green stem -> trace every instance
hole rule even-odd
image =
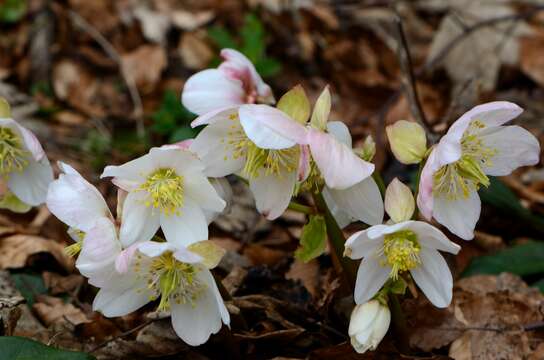
[[[321,193],[313,193],[312,195],[317,208],[324,216],[327,230],[328,239],[332,249],[334,250],[334,255],[341,266],[350,289],[353,291],[355,284],[357,272],[357,267],[355,262],[343,255],[345,247],[345,242],[346,240],[342,231],[329,209]]]
[[[396,294],[389,293],[389,302],[392,318],[393,328],[399,352],[402,354],[410,354],[409,333],[405,317]]]
[[[316,210],[313,208],[312,207],[300,204],[293,201],[292,200],[289,204],[288,209],[301,213],[309,215],[312,215],[316,214]]]

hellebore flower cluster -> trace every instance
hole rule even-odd
[[[233,174],[246,180],[255,199],[257,210],[270,220],[279,218],[288,207],[306,213],[310,219],[302,231],[300,246],[295,255],[306,261],[322,254],[328,237],[331,252],[349,275],[349,265],[359,264],[354,287],[354,303],[348,333],[355,351],[362,353],[376,348],[388,331],[392,316],[388,303],[391,296],[404,295],[409,284],[415,284],[436,307],[448,307],[452,299],[453,277],[440,251],[456,255],[461,248],[427,220],[435,219],[452,233],[465,240],[471,239],[480,213],[479,187],[491,184],[488,176],[505,176],[518,167],[537,164],[541,148],[535,137],[521,127],[502,125],[520,115],[522,109],[510,102],[494,102],[477,106],[459,118],[437,144],[427,148],[426,133],[418,124],[402,120],[385,129],[394,156],[403,164],[420,164],[417,206],[423,218],[419,220],[413,192],[396,178],[386,188],[371,161],[377,148],[369,136],[361,148],[354,148],[350,131],[343,122],[329,120],[332,103],[329,87],[325,88],[312,106],[301,85],[294,86],[276,102],[271,90],[245,56],[230,48],[220,52],[224,61],[217,68],[201,71],[187,79],[181,98],[183,105],[198,116],[191,126],[204,126],[195,138],[184,142],[151,149],[147,154],[119,166],[107,166],[100,177],[109,178],[118,189],[117,217],[113,216],[100,192],[69,165],[59,162],[61,172],[56,181],[41,145],[33,134],[10,118],[0,105],[0,171],[3,187],[0,206],[14,209],[46,203],[51,212],[68,226],[68,233],[75,242],[66,249],[70,255],[77,256],[76,267],[98,291],[92,308],[110,317],[126,315],[153,301],[159,310],[170,314],[173,328],[182,340],[191,345],[202,344],[224,324],[230,326],[230,317],[210,269],[218,265],[225,252],[208,239],[208,226],[225,208],[232,195],[225,177]],[[344,240],[341,229],[356,220],[369,226]],[[308,200],[308,206],[293,202],[296,198]],[[309,237],[313,244],[311,250],[305,247]],[[299,195],[310,194],[314,201]]]

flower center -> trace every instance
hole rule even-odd
[[[21,172],[29,163],[28,159],[30,155],[28,151],[24,149],[21,138],[9,128],[5,127],[0,127],[0,174],[5,176],[15,170]]]
[[[461,145],[462,155],[459,160],[451,164],[446,165],[439,169],[434,175],[434,179],[433,194],[445,196],[449,200],[456,200],[462,198],[468,198],[472,191],[477,191],[482,185],[487,187],[490,183],[489,179],[482,169],[483,165],[492,166],[491,158],[496,155],[497,150],[486,146],[476,132],[486,127],[481,121],[474,120],[464,134],[461,140]]]
[[[233,114],[228,117],[232,122],[227,133],[227,137],[221,140],[227,150],[232,153],[233,159],[246,158],[243,170],[243,174],[250,178],[255,178],[259,176],[262,168],[264,171],[264,175],[269,175],[273,174],[281,178],[281,172],[292,172],[297,170],[300,153],[298,146],[294,146],[287,149],[277,150],[263,149],[256,146],[252,141],[248,139],[243,129],[239,123],[237,114]],[[223,160],[228,160],[227,154]]]
[[[417,235],[412,230],[403,230],[384,236],[384,245],[382,251],[386,259],[382,262],[382,266],[390,265],[391,269],[390,277],[394,280],[398,279],[398,275],[403,272],[408,271],[418,266],[421,262],[419,254],[421,248],[417,239]]]
[[[173,301],[177,304],[183,304],[190,303],[195,307],[197,298],[207,286],[195,277],[198,270],[194,265],[181,262],[175,259],[172,252],[167,252],[152,260],[147,275],[147,287],[153,291],[152,300],[160,298],[158,309],[162,311],[170,310],[170,302]],[[137,259],[135,263],[135,271],[139,273],[142,256],[137,254]]]
[[[75,243],[65,247],[64,250],[65,254],[71,257],[74,257],[80,253],[83,245],[83,243],[85,236],[85,232],[78,230],[74,228],[70,228],[68,232],[69,232],[69,234],[75,242]]]
[[[157,170],[147,177],[146,182],[143,183],[138,190],[148,192],[148,197],[145,203],[146,206],[158,209],[166,215],[175,214],[179,215],[179,208],[183,206],[184,186],[184,181],[183,176],[178,175],[175,170],[168,168],[165,168]]]

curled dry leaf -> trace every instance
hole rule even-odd
[[[42,275],[45,285],[51,294],[54,295],[65,293],[69,293],[73,291],[79,287],[83,284],[85,280],[82,276],[77,274],[73,274],[66,276],[62,276],[56,273],[46,271]]]
[[[213,58],[215,54],[211,47],[204,41],[202,36],[199,36],[199,33],[184,33],[180,39],[178,47],[178,52],[183,62],[189,69],[198,70],[205,68]]]
[[[122,55],[122,61],[121,65],[125,76],[132,78],[141,92],[148,93],[154,90],[161,76],[162,71],[164,70],[167,64],[167,59],[165,51],[161,46],[153,45],[142,45],[132,52]]]
[[[0,269],[15,268],[21,268],[26,266],[28,258],[32,255],[42,252],[50,253],[61,266],[68,270],[74,269],[74,261],[64,253],[64,246],[52,240],[38,236],[19,234],[0,239]]]

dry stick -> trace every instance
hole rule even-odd
[[[157,318],[156,319],[152,319],[145,322],[133,328],[113,337],[113,338],[104,341],[96,346],[90,350],[89,349],[89,353],[92,353],[102,348],[108,344],[120,338],[122,338],[131,334],[135,332],[156,321],[160,320],[162,319]]]
[[[71,20],[97,42],[111,59],[116,62],[129,91],[134,107],[132,116],[135,118],[136,122],[137,134],[142,139],[145,135],[145,130],[143,120],[143,107],[141,98],[133,77],[127,74],[122,64],[122,60],[119,54],[110,42],[94,27],[81,16],[72,10],[68,11]]]

